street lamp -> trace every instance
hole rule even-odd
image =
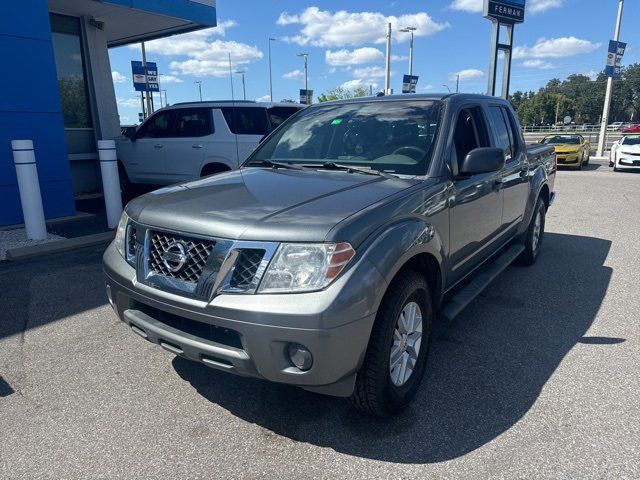
[[[269,74],[270,96],[270,101],[273,102],[273,98],[272,79],[272,71],[271,50],[271,42],[276,41],[276,38],[272,37],[269,37],[268,47],[269,65]]]
[[[243,94],[243,99],[246,100],[246,96],[245,79],[245,70],[239,70],[234,73],[239,74],[242,76]]]
[[[449,86],[445,84],[441,85],[444,86],[446,89],[447,87],[448,92],[451,93],[451,90]]]
[[[401,29],[400,28],[400,32],[409,33],[410,33],[410,41],[409,64],[409,75],[412,75],[413,69],[413,52],[414,36],[414,32],[416,29],[416,27],[409,26]]]
[[[309,102],[308,87],[308,53],[304,53],[302,52],[297,54],[298,57],[304,57],[305,80],[305,86],[306,104],[310,103]]]
[[[169,105],[167,101],[167,91],[168,90],[164,89],[161,91],[164,92],[164,103],[165,107]]]
[[[193,83],[198,85],[199,95],[200,100],[202,103],[202,96],[201,81],[193,81],[195,82]]]

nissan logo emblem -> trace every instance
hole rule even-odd
[[[168,270],[173,273],[179,272],[184,267],[188,260],[187,247],[182,242],[174,241],[166,246],[162,254],[162,259],[163,263]]]

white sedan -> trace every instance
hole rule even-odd
[[[610,159],[609,166],[613,167],[614,171],[618,171],[622,169],[640,169],[640,135],[626,135],[612,145],[610,153]]]

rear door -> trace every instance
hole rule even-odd
[[[503,149],[505,156],[505,164],[502,174],[502,185],[504,193],[504,204],[501,225],[501,231],[507,231],[518,226],[523,217],[529,192],[529,183],[528,176],[529,168],[528,161],[521,137],[510,111],[503,105],[489,105],[489,111],[495,146]]]
[[[162,184],[165,176],[165,142],[171,136],[172,124],[172,110],[165,110],[155,114],[146,121],[137,131],[135,141],[122,145],[122,151],[118,152],[121,160],[125,165],[131,180],[138,183]]]
[[[164,178],[165,183],[173,183],[198,178],[208,149],[213,139],[215,132],[211,108],[203,107],[174,109],[172,138],[166,139],[164,148],[166,157],[166,174]]]
[[[450,200],[450,280],[454,284],[465,276],[495,251],[502,216],[503,196],[501,180],[503,175],[501,171],[462,176],[458,174],[459,168],[467,154],[475,148],[492,146],[483,109],[478,105],[468,105],[459,110],[454,127],[451,150],[452,169],[454,177]]]
[[[254,106],[237,106],[233,107],[223,107],[221,110],[232,134],[236,135],[237,142],[238,160],[240,165],[257,146],[262,138],[269,132],[269,123],[266,108]]]

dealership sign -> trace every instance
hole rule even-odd
[[[300,89],[299,95],[299,99],[300,103],[306,105],[310,105],[312,102],[313,94],[313,90],[310,90]]]
[[[527,0],[484,0],[484,17],[504,23],[520,23],[524,22],[525,4]]]
[[[131,61],[134,89],[137,91],[142,91],[159,92],[158,75],[157,66],[155,62],[146,62],[146,69],[140,61]]]
[[[622,77],[621,68],[621,64],[627,43],[613,40],[609,40],[609,45],[605,70],[605,74],[609,77],[618,78]]]
[[[402,92],[403,94],[410,93],[415,93],[416,91],[416,86],[419,78],[418,76],[408,75],[405,74],[403,77],[403,83]]]

